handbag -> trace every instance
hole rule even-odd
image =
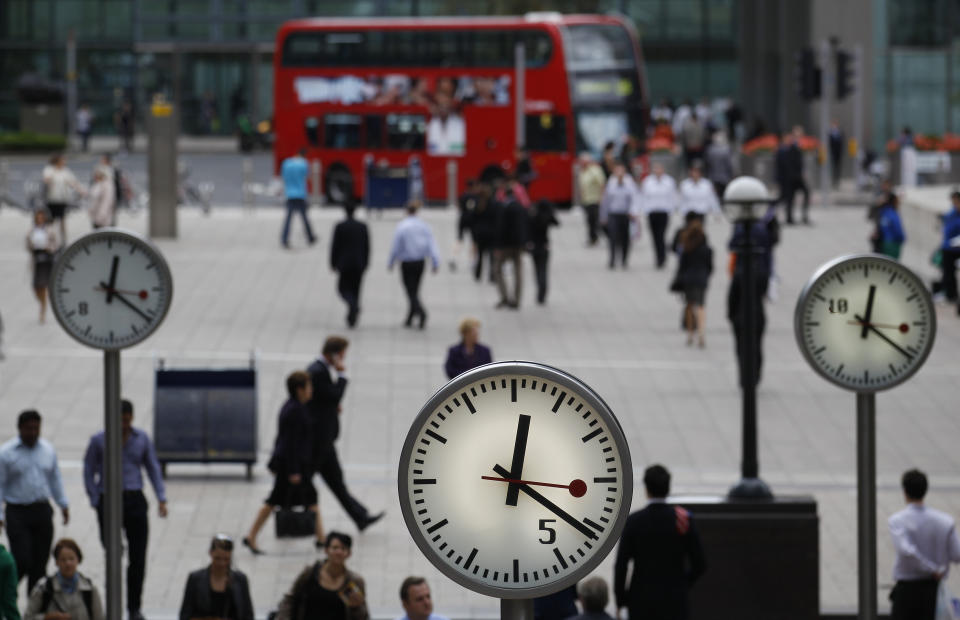
[[[305,507],[296,505],[295,502],[289,501],[277,509],[275,513],[275,533],[277,538],[292,538],[314,536],[316,529],[316,514]],[[292,487],[287,500],[291,500],[299,487]]]
[[[960,617],[960,600],[953,597],[942,579],[938,586],[936,611],[935,620],[955,620]]]

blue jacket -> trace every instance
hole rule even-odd
[[[951,244],[951,240],[960,236],[960,211],[955,208],[944,216],[943,225],[944,234],[943,238],[942,249],[948,249],[955,247]]]
[[[884,205],[880,210],[878,217],[878,227],[880,232],[881,240],[887,242],[903,243],[905,240],[905,235],[899,213],[895,208],[889,205]]]

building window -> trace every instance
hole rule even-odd
[[[948,30],[948,14],[947,0],[889,0],[888,22],[890,26],[889,38],[891,46],[933,47],[946,45]]]

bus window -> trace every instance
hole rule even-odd
[[[540,114],[530,114],[526,116],[525,147],[531,151],[555,151],[562,152],[567,150],[566,117],[547,113]]]
[[[361,144],[361,119],[360,115],[342,114],[327,114],[324,119],[324,147],[334,149],[342,149],[359,148]]]
[[[386,118],[387,148],[405,150],[422,150],[425,148],[426,116],[416,114],[389,114]]]
[[[365,139],[364,144],[366,148],[379,149],[383,148],[383,117],[376,115],[369,115],[364,117],[365,133]]]
[[[306,119],[304,123],[307,140],[311,146],[319,146],[320,142],[319,135],[319,122],[317,118],[311,116]]]

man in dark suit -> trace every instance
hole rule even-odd
[[[653,465],[645,470],[644,481],[649,502],[645,508],[629,516],[622,533],[616,558],[614,585],[617,609],[628,607],[630,619],[657,620],[685,620],[687,616],[687,590],[706,570],[702,547],[690,513],[678,506],[671,506],[665,502],[670,486],[670,473],[661,465]],[[632,560],[633,566],[629,589],[626,584],[628,565]]]
[[[360,310],[360,293],[361,281],[368,264],[370,250],[368,228],[366,224],[354,218],[355,205],[349,200],[344,207],[346,218],[335,226],[332,239],[330,258],[331,269],[339,273],[338,292],[349,308],[346,320],[349,327],[355,327]]]
[[[320,357],[307,368],[312,387],[312,398],[307,402],[311,417],[314,446],[314,469],[319,474],[361,532],[383,517],[383,512],[371,516],[366,508],[350,494],[345,484],[335,445],[339,432],[340,403],[347,385],[345,374],[344,357],[349,342],[338,335],[326,338]]]
[[[798,192],[803,193],[802,216],[804,224],[810,224],[809,213],[810,193],[804,177],[804,168],[803,153],[801,149],[800,140],[804,136],[802,127],[796,126],[793,130],[792,138],[784,153],[783,168],[785,189],[782,197],[785,203],[786,211],[786,221],[788,225],[794,224],[793,209],[794,198]]]

